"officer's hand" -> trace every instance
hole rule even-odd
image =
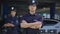
[[[21,28],[28,28],[28,23],[24,20],[23,19],[21,25],[20,23]]]
[[[10,23],[6,24],[9,26],[7,27],[14,27],[15,25]]]
[[[30,28],[34,29],[38,29],[41,28],[42,24],[40,21],[38,21],[33,23],[35,24],[30,27]]]
[[[11,26],[9,27],[14,27],[16,25],[12,24],[8,24]]]
[[[21,27],[24,28],[28,28],[28,23],[21,23]]]
[[[14,27],[14,25],[10,23],[6,23],[8,24],[4,24],[4,27],[12,27],[10,26]]]
[[[8,23],[4,24],[4,27],[9,27],[10,25],[11,24]]]
[[[39,29],[41,27],[39,26],[32,26],[29,28],[35,29]]]
[[[37,29],[35,25],[33,26],[32,26],[29,28],[36,29]]]
[[[7,24],[2,25],[5,27],[7,27]]]

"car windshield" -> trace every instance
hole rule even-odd
[[[54,25],[60,22],[57,21],[59,20],[51,19],[44,19],[43,21],[44,25]]]

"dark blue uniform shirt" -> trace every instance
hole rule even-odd
[[[18,23],[19,18],[17,16],[13,17],[11,16],[9,17],[10,16],[7,17],[5,22],[7,23],[11,23],[15,25],[16,26],[18,26],[19,22]]]
[[[12,16],[8,16],[5,21],[5,23],[10,23],[16,26],[12,28],[7,28],[7,34],[18,34],[17,30],[18,28],[19,23],[18,20],[19,18],[17,16],[13,17]]]
[[[26,23],[33,23],[37,21],[38,21],[42,22],[43,20],[42,21],[42,16],[40,16],[40,15],[36,13],[33,15],[32,15],[30,13],[23,15],[21,18],[21,20],[24,20],[28,22]],[[26,28],[27,34],[38,34],[36,33],[40,30],[38,29]]]

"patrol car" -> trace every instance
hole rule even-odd
[[[39,33],[44,34],[59,34],[60,32],[60,21],[55,19],[44,19],[43,22],[44,23],[42,28],[38,28],[40,29]]]

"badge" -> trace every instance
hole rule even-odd
[[[35,19],[34,21],[39,21]]]
[[[18,23],[18,20],[16,20],[16,23]]]

